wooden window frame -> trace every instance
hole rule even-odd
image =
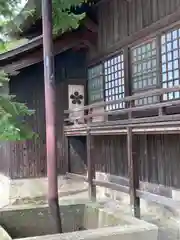
[[[160,85],[159,80],[159,67],[157,67],[159,58],[158,55],[158,37],[154,37],[140,43],[129,48],[130,54],[130,62],[129,67],[131,67],[131,95],[159,88]],[[156,103],[160,101],[159,96],[152,96],[154,97],[143,98],[135,101],[135,106],[138,106],[148,104]],[[133,69],[134,65],[135,65],[139,66],[139,62],[141,67],[142,68],[140,72],[139,81],[135,81],[133,80],[137,77],[134,75],[133,77]],[[149,72],[144,71],[143,67],[142,67],[144,62],[146,65],[149,61],[152,66],[153,61],[155,59],[156,63],[155,69],[151,68]],[[155,55],[149,56],[142,59],[143,55],[147,53],[146,50],[143,54],[142,49],[147,47],[148,44],[150,44],[150,48],[148,52],[149,53],[153,53],[155,50]],[[149,80],[148,76],[149,74],[153,76],[152,77],[151,82],[154,74],[155,80],[157,82],[153,83],[153,82],[149,84]],[[142,83],[142,87],[138,87],[138,83]],[[133,88],[135,83],[137,83],[137,88]],[[143,82],[147,82],[146,86],[143,86]],[[141,53],[139,55],[138,52],[140,48]],[[144,78],[144,73],[146,73],[146,77],[148,78]],[[135,56],[134,54],[134,49],[136,52]],[[153,47],[153,43],[154,45],[155,43],[154,48]],[[140,57],[140,59],[137,58]]]
[[[162,88],[162,69],[161,64],[162,66],[161,53],[161,36],[166,33],[180,28],[180,24],[179,22],[175,22],[175,23],[157,30],[155,32],[151,33],[145,37],[143,37],[137,40],[132,43],[128,44],[123,43],[123,46],[120,47],[120,50],[117,49],[117,50],[100,59],[94,64],[94,63],[89,65],[88,67],[91,67],[98,64],[99,62],[104,63],[107,59],[112,58],[117,55],[124,51],[124,59],[125,79],[125,96],[128,96],[133,94],[132,87],[132,83],[131,79],[132,79],[131,59],[130,49],[137,46],[149,41],[150,40],[154,38],[158,39],[157,40],[157,74],[158,82],[155,88],[151,88],[142,89],[142,91],[145,91],[151,89]],[[160,97],[160,101],[164,101],[162,97]],[[173,101],[174,99],[170,100],[167,101]],[[139,35],[141,35],[141,32],[139,32]],[[139,91],[137,92],[142,92],[140,91]]]
[[[92,102],[89,101],[89,94],[90,96],[89,87],[89,82],[90,80],[88,75],[88,81],[87,79],[88,85],[87,89],[88,95],[88,104],[93,104],[91,103],[99,102],[103,101],[106,102],[106,98],[105,91],[108,90],[105,85],[106,83],[106,79],[105,79],[107,75],[105,73],[105,63],[114,59],[121,55],[123,55],[123,69],[117,70],[118,72],[120,71],[124,73],[124,76],[121,75],[122,79],[124,78],[124,84],[121,85],[121,87],[125,90],[122,92],[117,93],[119,94],[123,94],[123,97],[125,97],[126,93],[126,80],[125,67],[124,50],[122,50],[117,53],[117,54],[112,55],[111,57],[107,58],[102,61],[97,62],[97,63],[92,65],[88,67],[87,72],[91,69],[100,65],[102,65],[102,73],[104,73],[100,76],[103,76],[103,99]],[[115,110],[122,108],[124,108],[124,104],[123,103],[121,104],[117,104],[120,105],[115,107],[115,109],[112,105],[112,109],[110,109],[111,107],[106,106],[106,110],[112,111]],[[113,64],[113,68],[116,65],[116,64]],[[115,72],[112,72],[112,74],[115,74]],[[111,81],[112,83],[113,81],[113,77]],[[122,65],[122,61],[120,62]],[[111,97],[113,97],[112,96],[108,96]],[[115,78],[114,80],[116,80]],[[116,95],[112,95],[114,96]],[[113,90],[113,87],[112,88]]]
[[[103,63],[101,62],[98,63],[93,65],[94,66],[89,67],[87,71],[88,75],[87,84],[87,89],[88,95],[87,93],[88,97],[88,105],[89,103],[91,104],[102,101],[104,101],[104,76]],[[98,99],[93,101],[90,101],[90,93],[89,82],[92,80],[96,79],[98,76],[99,78],[102,77],[103,84],[103,88],[102,92],[103,90],[103,95],[102,99]],[[100,74],[97,76],[90,79],[89,78],[89,70],[95,68],[99,66],[102,66],[102,74]]]
[[[122,95],[122,99],[124,96],[125,98],[125,71],[124,64],[125,66],[124,56],[124,52],[122,49],[118,54],[114,55],[109,58],[108,58],[103,62],[104,72],[104,85],[105,83],[104,90],[105,95],[104,98],[105,103],[106,101],[106,91],[111,90],[115,91],[113,92],[115,93],[110,95],[107,97],[112,98],[117,98],[115,99],[109,99],[112,100],[117,100],[121,98],[121,97],[117,97],[118,95]],[[124,79],[124,83],[120,85],[121,89],[123,89],[123,91],[116,93],[115,92],[116,87],[119,88],[117,87],[119,86],[115,86],[115,82],[116,80],[117,82],[118,78],[112,78],[111,81],[106,82],[106,79],[107,75],[109,75],[117,73],[117,72],[122,74],[123,71],[123,76],[119,77],[120,82],[123,78]],[[123,60],[114,64],[108,67],[115,67],[115,66],[123,63],[123,69],[121,68],[108,74],[105,73],[107,72],[105,72],[107,68],[106,68],[105,64],[109,62],[107,61],[112,61],[113,59],[117,59],[119,56],[121,60],[121,55],[123,59]],[[124,103],[119,103],[121,104],[113,104],[106,107],[107,112],[108,110],[111,111],[119,109],[124,108]],[[112,83],[114,82],[114,86],[110,88],[106,88],[106,84],[111,83]]]
[[[164,35],[168,34],[168,32],[172,32],[175,30],[176,30],[180,29],[180,24],[178,23],[174,24],[172,24],[172,25],[165,28],[163,28],[150,35],[145,38],[140,39],[128,45],[129,53],[130,51],[130,49],[138,46],[151,40],[155,38],[157,39],[157,72],[158,82],[157,87],[153,88],[150,88],[142,89],[142,91],[145,91],[151,89],[159,88],[163,88],[162,73],[162,57],[161,48],[162,50],[161,41],[161,37]],[[175,98],[164,100],[162,95],[160,98],[160,101],[171,101],[175,100],[180,99],[180,96],[179,98]],[[131,84],[131,90],[130,92],[132,96],[134,92],[132,90],[132,82]],[[180,75],[180,56],[179,58],[179,77]],[[180,53],[180,43],[179,41],[178,51],[179,49],[179,55]],[[131,64],[128,64],[128,68],[131,68]],[[131,53],[129,56],[130,61],[131,63]],[[132,80],[132,73],[130,76]],[[140,90],[137,92],[141,92],[141,90]],[[131,73],[131,70],[130,71]]]
[[[180,26],[175,28],[170,29],[162,34],[161,36],[161,77],[162,89],[164,86],[164,88],[176,86],[180,84]],[[173,92],[175,93],[170,93],[162,95],[162,101],[171,101],[175,100],[180,99],[180,92]],[[170,72],[172,74],[172,78],[170,80],[169,76]],[[174,45],[175,41],[177,43],[177,47],[173,47],[176,45]],[[173,34],[175,33],[177,34],[175,38],[174,38]],[[168,35],[170,36],[170,40],[168,42]],[[175,62],[177,63],[177,67],[175,69]],[[164,75],[165,76],[166,76],[165,80],[163,80]],[[163,36],[164,38],[164,42],[162,42],[162,41]],[[177,56],[175,56],[175,51],[177,54]],[[176,72],[177,76],[175,78],[175,74]],[[170,49],[168,49],[168,46],[170,46]],[[166,57],[163,59],[164,55]],[[172,66],[172,68],[168,67]],[[177,84],[174,83],[177,82]],[[169,96],[171,95],[172,97]]]

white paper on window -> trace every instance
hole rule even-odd
[[[106,96],[110,97],[105,99],[107,102],[107,99],[112,100],[118,100],[122,98],[124,98],[124,91],[125,93],[124,84],[124,58],[123,53],[122,53],[117,56],[113,57],[112,59],[108,60],[104,63],[105,81],[105,88]],[[116,104],[111,104],[107,106],[106,110],[114,110],[125,107],[124,106],[124,104],[120,103],[114,103]]]
[[[152,88],[158,84],[157,71],[157,56],[156,43],[156,39],[152,39],[152,40],[146,43],[144,43],[136,47],[131,50],[132,62],[132,81],[133,91],[136,92],[147,89]],[[148,98],[144,99],[136,100],[135,104],[138,105],[150,104],[152,102],[152,98]],[[164,61],[166,60],[164,56]],[[156,100],[155,97],[153,100]]]
[[[165,88],[170,88],[174,86],[178,86],[180,83],[180,75],[179,68],[180,64],[179,60],[180,56],[180,29],[175,29],[161,36],[161,56],[162,64],[161,68],[162,72],[162,87]],[[168,101],[166,100],[171,100],[175,99],[180,98],[180,92],[173,92],[175,93],[171,93],[165,94],[163,96],[163,100]]]

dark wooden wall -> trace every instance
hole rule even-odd
[[[76,136],[74,137],[69,137],[69,165],[70,169],[69,169],[71,173],[82,174],[86,174],[87,167],[87,163],[86,146],[86,137],[84,136]]]
[[[162,18],[176,11],[180,6],[180,0],[133,0],[129,1],[123,0],[111,0],[105,1],[99,5],[99,45],[98,43],[99,49],[99,53],[107,52],[108,50],[119,42],[122,42],[124,39],[145,28],[156,22]]]
[[[158,184],[171,187],[180,188],[180,149],[179,147],[180,137],[178,134],[174,135],[144,135],[134,136],[135,149],[136,155],[139,161],[140,173],[140,180],[144,181]],[[94,139],[93,155],[92,158],[95,163],[96,167],[96,171],[99,171],[108,173],[122,177],[128,177],[128,168],[127,155],[126,140],[126,136],[95,136]]]
[[[180,138],[179,134],[175,134],[171,135],[154,135],[144,136],[139,137],[140,141],[139,155],[140,157],[141,179],[146,181],[160,184],[173,187],[178,188],[180,187],[180,177],[179,173],[180,169],[180,147],[179,149]]]
[[[15,94],[18,101],[25,102],[29,108],[33,109],[36,111],[35,115],[28,120],[34,131],[38,133],[39,136],[37,140],[33,139],[34,140],[13,143],[5,145],[3,142],[2,150],[0,147],[0,157],[1,161],[0,168],[3,173],[8,172],[12,178],[42,177],[46,175],[46,144],[45,121],[45,107],[44,94],[43,71],[43,64],[42,63],[23,69],[19,75],[11,78],[10,87],[11,94]],[[68,82],[76,84],[80,80],[84,81],[86,78],[86,53],[83,51],[76,52],[68,51],[65,53],[60,55],[55,58],[56,74],[57,106],[56,104],[57,112],[57,122],[56,126],[57,134],[58,162],[58,170],[60,174],[64,173],[67,169],[64,159],[64,148],[63,125],[63,111],[68,108]]]
[[[101,57],[103,58],[110,54],[113,54],[113,51],[120,50],[118,46],[126,47],[127,40],[144,29],[148,27],[167,16],[179,10],[180,8],[180,0],[133,0],[129,1],[123,0],[108,0],[102,2],[98,7],[98,20],[99,24],[98,31],[98,50],[95,55],[91,54],[93,59],[99,61]],[[143,135],[135,137],[136,149],[136,154],[140,163],[140,170],[141,180],[173,187],[180,188],[180,177],[179,173],[180,169],[180,150],[179,146],[180,136],[175,134],[173,135]],[[93,159],[95,162],[97,171],[107,172],[115,175],[127,177],[128,175],[127,151],[126,146],[126,136],[111,136],[101,137],[99,136],[94,139]]]
[[[96,165],[96,171],[100,171],[113,174],[113,175],[126,176],[128,172],[127,157],[126,140],[126,136],[95,136],[93,142],[93,156],[92,158]]]

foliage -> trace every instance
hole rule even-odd
[[[17,102],[14,100],[14,96],[7,95],[7,91],[3,91],[5,90],[4,86],[6,86],[9,80],[7,75],[2,71],[0,71],[0,141],[9,140],[22,140],[31,138],[36,135],[32,132],[32,131],[27,125],[24,120],[27,117],[31,116],[34,112],[34,111],[29,110],[25,104]]]
[[[53,19],[54,33],[57,34],[60,32],[64,32],[70,29],[76,29],[79,25],[79,21],[83,19],[85,16],[85,14],[84,13],[80,14],[75,14],[73,10],[74,9],[77,7],[79,7],[85,2],[87,2],[87,0],[52,0],[53,2]]]
[[[2,18],[6,19],[5,18],[7,19],[5,20],[10,19],[17,13],[19,5],[21,2],[21,0],[0,0],[0,12],[1,18]]]
[[[8,83],[9,79],[6,73],[0,70],[0,141],[13,140],[22,140],[31,138],[35,135],[31,129],[27,125],[24,120],[28,117],[32,115],[34,111],[29,110],[25,104],[15,101],[15,96],[8,95]],[[10,21],[15,17],[20,10],[19,6],[20,6],[22,0],[0,0],[0,30]],[[6,51],[16,46],[24,43],[21,41],[5,42],[4,36],[0,34],[0,46],[1,50]]]
[[[21,1],[23,0],[0,0],[0,32],[1,30],[0,37],[0,51],[1,53],[8,50],[6,47],[6,42],[8,41],[7,36],[9,31],[7,29],[6,33],[5,30],[4,32],[5,26],[7,26],[9,22],[13,22],[13,20],[18,13],[19,13],[21,8],[20,9]]]
[[[52,0],[53,8],[53,31],[54,35],[58,35],[63,33],[69,30],[78,28],[81,20],[85,17],[85,13],[76,11],[76,9],[84,3],[93,4],[94,0]],[[24,26],[26,29],[26,24],[32,24],[41,17],[41,0],[36,1],[28,0],[28,1],[24,8],[20,10],[20,9],[15,11],[11,13],[9,10],[7,11],[8,15],[6,14],[4,19],[0,21],[0,28],[5,36],[9,35],[14,37],[23,30]],[[4,43],[0,37],[0,52],[8,51],[7,44],[9,44],[9,41],[4,44]],[[14,7],[14,1],[19,7],[20,0],[8,0],[8,2],[12,2],[12,6],[9,9]],[[18,16],[14,17],[14,15],[19,11]],[[10,44],[15,40],[10,39]],[[1,3],[5,0],[0,0],[0,7]],[[1,12],[1,6],[0,9]]]
[[[77,13],[76,8],[81,6],[83,3],[87,3],[92,4],[94,0],[52,0],[53,8],[53,20],[54,34],[57,34],[62,33],[70,29],[76,29],[79,25],[80,20],[81,20],[85,17],[85,13]],[[34,4],[32,4],[32,0],[29,0],[25,7],[24,8],[20,13],[14,20],[7,24],[8,23],[4,24],[9,26],[8,30],[13,29],[13,31],[22,31],[23,25],[26,21],[26,19],[30,19],[31,22],[35,22],[37,19],[41,18],[41,0],[37,1],[34,1]]]

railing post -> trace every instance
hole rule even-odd
[[[129,127],[127,129],[127,144],[128,162],[129,179],[130,195],[130,203],[132,208],[133,214],[136,218],[140,218],[140,199],[136,194],[136,190],[139,189],[139,171],[138,160],[136,155],[133,151],[133,138],[132,129],[133,128]]]
[[[69,151],[70,153],[69,146],[69,140],[68,136],[65,135],[64,138],[65,154],[64,152],[65,156],[66,168],[66,170],[69,174],[71,171],[70,161],[69,156]]]
[[[94,201],[96,200],[96,187],[93,183],[93,179],[95,179],[95,167],[93,159],[91,158],[92,142],[92,137],[90,133],[90,131],[88,128],[87,133],[87,139],[86,143],[87,147],[87,161],[88,177],[88,181],[89,187],[88,185],[89,198]]]
[[[161,116],[163,116],[165,113],[165,108],[163,107],[159,107],[158,111],[158,115]]]

